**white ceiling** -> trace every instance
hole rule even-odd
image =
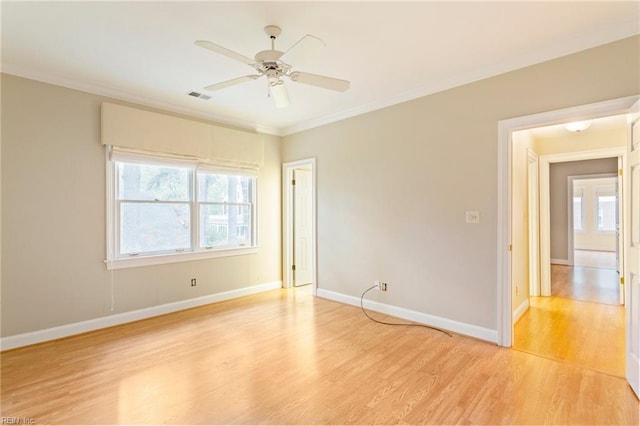
[[[557,57],[640,33],[640,1],[618,2],[313,2],[1,2],[2,25],[2,71],[17,75],[279,135],[288,134]],[[200,91],[206,85],[252,73],[248,66],[194,46],[195,39],[209,40],[250,57],[270,46],[262,27],[273,23],[284,30],[275,47],[284,51],[308,32],[322,39],[328,47],[306,64],[293,64],[295,69],[350,80],[351,88],[343,94],[287,81],[292,106],[277,110],[268,98],[265,80],[261,79],[215,92],[209,101],[186,96],[189,91]]]

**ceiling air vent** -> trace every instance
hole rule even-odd
[[[188,93],[188,96],[190,96],[198,98],[205,100],[208,100],[212,97],[210,96],[193,91]]]

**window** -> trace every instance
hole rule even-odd
[[[148,259],[161,258],[163,263],[224,255],[238,254],[239,249],[256,248],[255,224],[256,174],[254,170],[215,168],[208,165],[203,166],[195,162],[116,152],[109,161],[110,173],[110,196],[111,200],[108,237],[110,242],[108,266],[114,268],[161,263]],[[134,262],[128,260],[141,259]]]
[[[597,194],[596,200],[597,206],[597,230],[603,232],[611,232],[616,230],[616,199],[615,195],[607,195]]]
[[[200,221],[199,234],[199,248],[206,248],[251,245],[252,225],[252,210],[251,195],[253,191],[253,185],[252,178],[245,176],[221,174],[203,171],[198,173],[198,208]]]
[[[191,186],[193,170],[189,168],[116,162],[117,195],[116,204],[118,224],[118,257],[145,254],[149,255],[184,251],[191,249],[191,195],[192,191]]]

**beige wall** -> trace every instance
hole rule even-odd
[[[497,124],[499,120],[627,96],[640,93],[638,48],[640,37],[628,39],[421,98],[339,122],[285,137],[283,145],[283,162],[316,156],[318,173],[318,279],[320,288],[357,297],[376,279],[388,281],[390,290],[378,299],[384,303],[495,330],[497,311]],[[465,224],[465,210],[480,210],[482,221],[478,225]]]
[[[499,120],[640,93],[638,73],[640,37],[634,37],[283,138],[265,137],[265,164],[260,173],[260,253],[253,255],[106,272],[105,266],[105,156],[99,140],[99,105],[103,97],[4,75],[2,79],[2,337],[110,315],[110,281],[114,283],[114,314],[277,280],[281,278],[280,205],[280,162],[312,157],[318,158],[318,271],[320,288],[358,297],[376,278],[389,282],[389,291],[381,295],[381,302],[490,329],[496,330],[497,296],[496,268],[497,124]],[[465,210],[480,210],[481,224],[465,224]],[[196,275],[199,285],[192,289],[187,282]]]
[[[280,193],[280,137],[265,136],[265,165],[260,169],[258,222],[260,250],[257,254],[111,271],[105,269],[105,151],[100,142],[100,103],[107,98],[2,74],[2,337],[8,336],[221,292],[281,280]],[[111,311],[111,280],[114,286],[114,310]],[[190,287],[190,278],[198,279],[198,287]]]

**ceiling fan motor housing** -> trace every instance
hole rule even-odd
[[[254,58],[256,62],[261,63],[276,63],[279,59],[279,58],[285,53],[277,50],[265,50],[257,53]]]

